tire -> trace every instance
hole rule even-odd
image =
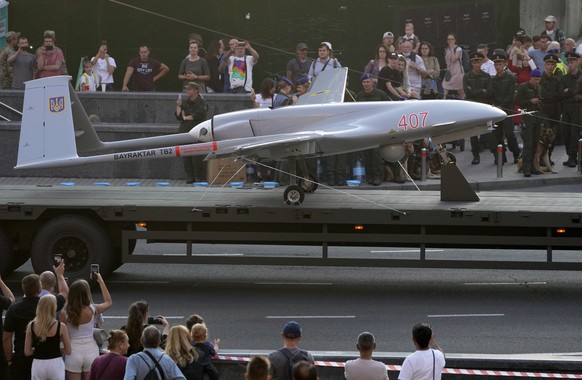
[[[296,185],[291,185],[286,188],[284,194],[284,200],[286,204],[293,205],[299,205],[304,201],[305,195],[305,194],[303,190],[300,186]]]
[[[102,225],[87,217],[74,215],[65,215],[51,220],[41,227],[33,239],[31,250],[31,259],[34,270],[38,273],[52,269],[54,254],[61,254],[65,262],[65,275],[71,278],[77,278],[90,279],[90,264],[99,264],[101,275],[105,277],[111,273],[112,269],[113,251],[110,237]]]
[[[310,174],[309,176],[309,180],[303,179],[299,179],[298,181],[298,185],[302,188],[305,193],[312,193],[316,191],[318,187],[317,181],[316,177]]]
[[[3,275],[7,274],[12,271],[12,262],[13,258],[12,245],[9,236],[3,231],[5,230],[0,229],[0,274]]]

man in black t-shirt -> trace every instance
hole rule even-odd
[[[130,60],[123,80],[122,91],[129,91],[128,85],[131,77],[133,77],[133,91],[155,91],[155,82],[164,76],[169,72],[168,66],[155,59],[150,57],[150,50],[148,46],[144,45],[139,47],[139,56]]]
[[[390,53],[388,56],[388,65],[381,69],[378,75],[378,89],[379,89],[387,93],[391,100],[400,100],[400,95],[395,88],[401,85],[401,73],[397,70],[396,66],[398,59],[398,53]]]

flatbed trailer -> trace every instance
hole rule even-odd
[[[554,260],[553,250],[579,250],[582,245],[582,197],[576,194],[560,193],[480,192],[480,202],[442,202],[437,191],[415,191],[330,189],[320,188],[316,193],[308,194],[304,203],[298,206],[284,205],[281,195],[284,189],[171,187],[127,187],[2,185],[0,191],[0,272],[7,274],[31,258],[35,272],[51,269],[55,254],[61,254],[66,263],[66,272],[69,277],[87,277],[92,263],[99,264],[102,275],[107,275],[124,263],[237,264],[246,265],[327,266],[529,269],[542,270],[582,270],[582,262],[560,262]],[[447,260],[426,258],[426,249],[437,248],[541,249],[546,251],[546,259],[541,261]],[[319,257],[298,257],[287,255],[227,256],[196,251],[198,243],[321,246]],[[417,259],[347,257],[332,257],[327,249],[332,246],[414,247],[420,250]],[[184,255],[148,255],[135,251],[136,240],[184,244]]]

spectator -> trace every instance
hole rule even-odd
[[[400,100],[401,95],[396,88],[400,86],[402,82],[403,78],[403,74],[397,69],[398,65],[398,53],[390,53],[388,56],[388,65],[381,70],[380,71],[378,81],[378,88],[386,93],[393,100]]]
[[[484,57],[482,53],[476,52],[470,55],[472,70],[464,75],[463,80],[463,86],[466,100],[478,102],[487,104],[491,104],[491,77],[486,73],[481,70],[481,64]],[[481,149],[479,141],[479,136],[471,136],[471,147],[473,156],[472,165],[476,165],[480,163],[480,153]]]
[[[26,330],[25,345],[24,349],[25,355],[34,357],[31,368],[31,375],[33,379],[40,379],[61,380],[65,380],[65,366],[61,356],[71,354],[71,345],[66,324],[55,319],[57,306],[56,297],[51,294],[47,294],[38,301],[35,318],[29,323]],[[62,342],[63,348],[60,347]]]
[[[308,56],[307,58],[308,47],[305,43],[301,42],[296,45],[296,57],[293,58],[288,62],[286,70],[286,77],[290,79],[294,84],[300,77],[308,75],[311,66],[314,60]]]
[[[56,267],[53,267],[54,273],[51,271],[46,271],[40,274],[41,287],[41,291],[39,295],[41,297],[45,295],[50,294],[56,295],[55,290],[55,286],[58,282],[59,296],[61,297],[57,297],[57,310],[61,310],[65,303],[69,290],[68,286],[64,277],[65,265],[64,260],[61,260]]]
[[[386,45],[389,49],[388,54],[394,52],[395,52],[394,39],[394,35],[392,32],[388,31],[383,34],[383,39],[382,44]]]
[[[402,43],[406,41],[411,43],[411,47],[412,51],[418,53],[418,50],[420,42],[418,38],[414,33],[414,26],[412,23],[408,22],[405,25],[405,35],[401,37],[400,36],[399,43],[402,47]]]
[[[93,72],[98,76],[98,80],[102,88],[104,86],[106,87],[101,91],[114,91],[113,82],[114,84],[114,79],[113,75],[116,68],[116,63],[113,57],[109,56],[108,51],[108,46],[107,41],[102,41],[99,47],[98,51],[94,57],[92,57],[90,62],[93,68]]]
[[[151,324],[161,324],[163,327],[163,332],[161,338],[162,345],[164,345],[169,331],[169,326],[167,320],[163,317],[158,315],[156,318],[148,317],[149,308],[146,301],[137,301],[130,305],[128,312],[128,317],[126,325],[120,328],[127,333],[130,346],[127,353],[127,356],[137,353],[143,350],[141,339],[143,331],[146,325]]]
[[[581,110],[581,104],[579,99],[575,97],[580,89],[579,78],[582,76],[579,70],[579,63],[580,55],[572,51],[566,53],[568,65],[568,73],[561,78],[561,87],[563,88],[562,97],[562,136],[568,158],[562,165],[573,168],[578,165],[577,154],[578,141],[580,134],[579,126],[581,122],[580,114]]]
[[[206,83],[206,88],[207,92],[212,93],[219,93],[223,92],[224,88],[223,76],[221,74],[218,70],[220,62],[220,58],[224,52],[223,40],[215,40],[210,42],[208,50],[208,54],[206,59],[208,64],[210,79]]]
[[[205,324],[203,317],[197,314],[191,314],[186,320],[186,326],[189,332],[192,328],[195,324]]]
[[[296,91],[292,98],[292,104],[294,105],[298,102],[299,97],[307,93],[311,83],[308,77],[306,76],[299,78],[299,79],[296,83]]]
[[[557,61],[553,71],[554,75],[558,75],[560,77],[566,74],[568,70],[567,71],[567,66],[563,64],[559,57]],[[548,46],[548,53],[550,54],[554,54],[558,57],[560,56],[560,50],[558,42],[554,41],[551,41]]]
[[[371,74],[375,85],[377,84],[380,70],[388,65],[388,55],[389,49],[385,44],[381,44],[376,47],[376,54],[374,59],[369,61],[364,70],[365,73]]]
[[[80,91],[85,92],[95,92],[99,83],[97,78],[93,71],[93,67],[91,63],[87,58],[83,62],[83,73],[80,78],[79,83],[79,87]]]
[[[401,380],[440,380],[445,363],[445,357],[443,352],[437,343],[434,337],[433,332],[430,326],[426,324],[418,324],[413,327],[412,336],[416,351],[412,354],[406,357],[403,363],[398,379]]]
[[[93,362],[88,380],[123,380],[125,373],[126,364],[128,360],[126,356],[129,346],[129,340],[127,334],[121,330],[112,330],[109,332],[108,343],[108,353],[100,356],[96,359]]]
[[[228,70],[228,65],[226,52],[233,51],[238,43],[238,40],[234,38],[231,39],[227,38],[223,38],[224,51],[219,60],[219,73],[223,76],[224,88],[223,92],[227,93],[231,93],[230,80],[230,76]]]
[[[123,80],[122,91],[129,91],[128,85],[131,77],[133,77],[133,85],[132,87],[134,91],[142,91],[146,92],[155,91],[155,83],[169,72],[169,67],[154,58],[150,58],[151,51],[147,45],[143,45],[139,47],[139,56],[130,60]]]
[[[37,67],[36,58],[29,50],[29,43],[27,37],[20,35],[18,38],[18,50],[11,55],[8,59],[8,64],[12,66],[13,72],[13,76],[12,89],[24,89],[24,82],[35,79],[36,67]]]
[[[386,365],[383,363],[372,359],[373,352],[376,348],[375,338],[370,332],[363,332],[358,337],[356,347],[360,354],[359,358],[354,360],[350,360],[345,363],[345,376],[346,380],[388,380]]]
[[[506,71],[507,58],[504,52],[502,51],[493,55],[494,67],[496,71],[496,75],[492,79],[491,83],[492,95],[492,104],[504,111],[509,115],[513,108],[513,97],[516,82],[514,76]],[[505,152],[506,148],[504,140],[504,134],[507,141],[507,145],[513,154],[514,162],[516,165],[521,153],[513,129],[513,121],[510,116],[498,123],[497,127],[493,129],[492,137],[494,137],[494,146],[503,145],[503,162],[507,161]],[[497,164],[497,153],[493,151],[495,164]]]
[[[314,364],[306,361],[301,361],[296,363],[293,367],[293,380],[318,380],[319,378],[317,374],[317,370]]]
[[[198,55],[199,46],[197,42],[194,41],[189,43],[189,56],[182,61],[179,70],[178,79],[182,80],[184,86],[190,82],[194,82],[198,84],[200,94],[201,93],[206,93],[206,83],[210,78],[210,72],[207,61],[199,56]]]
[[[268,358],[271,364],[272,376],[273,380],[292,380],[292,365],[300,361],[306,360],[311,363],[314,362],[313,358],[309,352],[298,348],[302,335],[302,329],[298,322],[292,321],[288,321],[285,325],[281,334],[283,341],[283,348],[275,351],[269,354]]]
[[[5,45],[0,52],[0,84],[2,89],[11,89],[13,86],[13,68],[11,64],[8,60],[15,52],[15,48],[18,48],[18,41],[19,33],[12,31],[8,31],[5,36]]]
[[[197,33],[190,33],[188,36],[188,42],[189,44],[193,42],[197,43],[198,47],[199,47],[198,54],[200,57],[206,59],[207,57],[207,51],[204,49],[203,44],[203,39],[201,35]]]
[[[197,323],[191,328],[190,333],[192,340],[192,345],[198,350],[198,364],[203,367],[203,372],[212,380],[218,379],[218,371],[212,362],[212,358],[216,355],[218,348],[219,350],[220,339],[215,339],[213,344],[207,340],[208,338],[208,331],[205,324]]]
[[[276,87],[276,83],[273,79],[269,78],[265,78],[261,83],[259,94],[256,95],[255,100],[255,107],[261,108],[266,107],[273,107],[274,104],[273,99]]]
[[[423,80],[422,84],[421,95],[421,99],[435,99],[439,96],[440,66],[438,60],[434,55],[433,46],[424,40],[419,46],[420,55],[423,61],[426,71],[426,75]]]
[[[244,380],[271,380],[270,371],[270,362],[266,357],[262,356],[253,356],[247,365]]]
[[[422,78],[426,76],[427,74],[423,59],[412,49],[412,45],[410,41],[406,40],[401,43],[402,54],[406,59],[406,71],[410,85],[410,93],[413,94],[413,98],[419,99],[422,85]]]
[[[562,53],[560,57],[561,62],[565,65],[569,64],[568,63],[568,60],[565,53],[569,53],[576,52],[576,42],[574,39],[570,38],[566,38],[564,44],[564,48]]]
[[[281,77],[278,84],[279,92],[274,95],[273,108],[277,108],[286,106],[291,105],[292,101],[291,97],[294,89],[291,81],[286,77]]]
[[[99,349],[93,335],[93,330],[95,322],[95,314],[107,311],[112,306],[112,300],[108,290],[100,274],[95,272],[91,275],[94,276],[100,288],[104,301],[103,303],[95,304],[92,299],[90,287],[87,281],[81,279],[74,282],[70,287],[67,302],[64,309],[66,313],[61,313],[60,318],[62,322],[66,322],[71,340],[71,353],[65,356],[65,366],[68,380],[73,380],[80,379],[84,374],[85,378],[89,375],[91,366],[93,362],[99,355]]]
[[[560,45],[561,49],[564,49],[564,45],[566,37],[564,31],[556,27],[556,23],[557,21],[556,17],[552,16],[553,15],[549,15],[544,19],[545,25],[545,30],[540,33],[541,36],[548,36],[549,41],[557,41]]]
[[[311,65],[309,70],[308,77],[312,80],[316,78],[319,73],[323,71],[327,68],[335,68],[342,67],[338,60],[333,57],[333,51],[331,43],[323,41],[320,45],[318,49],[318,57]]]
[[[251,93],[253,81],[252,72],[254,65],[258,62],[259,54],[251,47],[250,43],[245,41],[239,42],[237,41],[236,46],[232,49],[225,53],[225,58],[219,67],[219,71],[221,71],[228,67],[228,71],[230,83],[230,91],[233,93]],[[249,56],[244,53],[248,50],[252,54]]]
[[[496,75],[496,72],[493,61],[489,59],[488,54],[488,48],[487,44],[479,44],[476,51],[482,54],[484,58],[483,58],[481,66],[481,70],[486,73],[493,77]]]
[[[39,77],[42,78],[60,75],[62,74],[62,69],[65,62],[64,56],[62,50],[54,46],[54,31],[53,34],[45,32],[43,46],[37,50],[37,68],[39,73]]]
[[[208,106],[203,98],[200,94],[201,87],[199,83],[195,82],[188,82],[184,87],[186,98],[183,102],[181,96],[177,99],[176,104],[175,116],[180,121],[179,132],[186,133],[201,122],[207,119]],[[206,172],[205,168],[204,157],[199,154],[194,156],[183,156],[184,169],[187,177],[186,182],[189,183],[204,181],[206,178]]]
[[[412,98],[417,99],[419,98],[419,92],[412,90],[409,79],[407,65],[408,67],[408,60],[403,55],[399,55],[397,63],[397,69],[402,75],[402,79],[396,88],[396,89],[400,94],[402,98],[408,99]],[[408,42],[404,43],[408,45]]]
[[[464,69],[461,61],[462,53],[462,48],[456,45],[456,35],[450,32],[447,36],[447,46],[445,50],[445,57],[446,69],[447,71],[443,81],[444,98],[447,99],[449,91],[456,91],[460,99],[465,99],[465,93],[463,89],[463,83]]]
[[[5,310],[9,308],[11,304],[15,302],[15,298],[11,290],[5,284],[0,276],[0,290],[2,293],[0,296],[0,332],[4,331],[2,323],[3,319],[2,316]],[[7,368],[6,363],[6,359],[4,354],[3,343],[0,347],[0,373],[4,373],[5,369]]]
[[[199,362],[199,356],[198,351],[190,342],[190,335],[186,327],[180,325],[170,328],[165,353],[167,355],[175,362],[182,373],[187,380],[202,380],[204,377],[204,368]],[[212,379],[216,379],[219,377],[209,377]]]
[[[41,286],[39,276],[35,274],[24,276],[21,283],[24,296],[21,301],[14,303],[9,307],[4,320],[3,343],[4,354],[10,370],[13,379],[26,380],[31,378],[32,357],[26,357],[24,351],[26,330],[28,323],[34,319],[36,314],[36,310],[39,300],[38,296],[41,290]]]
[[[541,102],[539,91],[539,85],[542,73],[539,69],[533,69],[530,76],[530,81],[521,84],[517,87],[514,98],[514,102],[526,113],[523,116],[524,127],[521,132],[523,143],[522,157],[523,161],[523,169],[524,177],[531,177],[531,174],[542,174],[532,168],[534,152],[534,144],[537,140],[541,131],[541,118],[531,115],[526,112],[531,112],[539,111]]]
[[[529,81],[532,68],[529,61],[531,61],[535,69],[535,63],[529,56],[528,50],[531,45],[531,37],[527,36],[519,36],[511,49],[509,54],[508,65],[509,70],[516,74],[516,80],[517,84],[523,83]]]
[[[542,70],[544,66],[544,58],[547,53],[548,48],[549,44],[549,39],[547,35],[537,36],[532,37],[533,46],[528,49],[529,56],[533,59],[535,64],[538,69]]]
[[[128,360],[126,366],[126,370],[124,380],[143,380],[150,370],[158,368],[158,378],[173,379],[177,380],[181,379],[186,380],[186,379],[174,361],[159,348],[161,341],[161,334],[157,327],[153,326],[147,326],[143,331],[140,340],[142,346],[144,347],[143,352],[139,352],[131,355]],[[161,368],[163,374],[159,373]]]

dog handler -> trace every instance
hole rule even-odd
[[[523,142],[523,149],[522,153],[524,177],[531,177],[532,174],[542,174],[532,168],[533,156],[535,151],[534,144],[540,136],[541,128],[541,119],[528,114],[524,114],[523,119],[524,125],[521,131],[521,135]],[[538,96],[539,90],[539,85],[542,73],[539,69],[535,69],[531,72],[529,81],[521,84],[516,89],[514,101],[524,112],[539,111],[541,102]]]

